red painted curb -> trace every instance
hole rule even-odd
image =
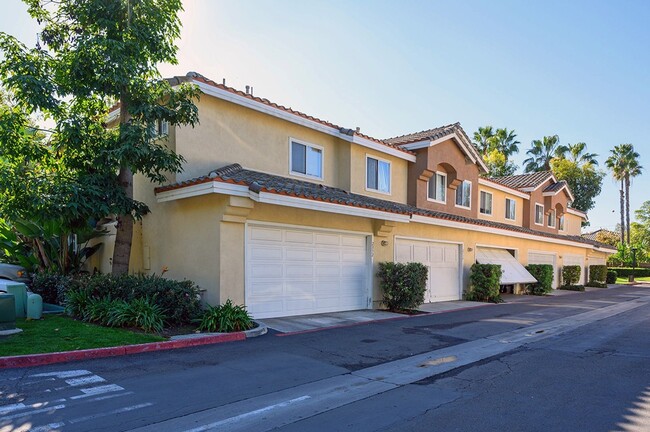
[[[244,332],[235,332],[226,334],[150,343],[122,346],[53,353],[0,357],[0,369],[36,366],[73,361],[110,357],[174,349],[245,340],[246,336]]]
[[[283,337],[317,332],[327,330],[345,328],[353,327],[370,324],[391,321],[401,320],[446,313],[466,310],[473,309],[490,305],[491,304],[482,304],[474,306],[469,306],[456,309],[432,312],[427,312],[414,315],[407,315],[395,317],[372,320],[347,324],[343,324],[319,328],[310,329],[292,332],[279,333],[274,336],[278,337]]]

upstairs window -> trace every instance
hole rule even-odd
[[[509,220],[515,220],[516,216],[516,201],[512,199],[508,198],[506,198],[505,218]]]
[[[564,231],[565,229],[565,216],[563,215],[561,215],[559,219],[559,229],[560,231]]]
[[[535,208],[535,224],[539,225],[543,225],[544,210],[544,206],[536,203]]]
[[[157,138],[167,136],[169,133],[169,124],[167,121],[163,120],[156,120],[154,124],[151,125],[151,134],[153,138]]]
[[[469,208],[471,207],[471,188],[472,184],[468,181],[463,181],[458,187],[456,191],[456,206],[460,207]]]
[[[322,148],[291,140],[291,173],[315,178],[322,179],[323,167],[323,150]]]
[[[367,157],[366,187],[367,189],[388,194],[390,193],[390,162],[377,159],[371,157]]]
[[[547,221],[547,225],[550,227],[551,227],[555,228],[556,224],[556,212],[555,210],[551,210],[548,215]]]
[[[430,179],[428,183],[428,198],[433,201],[444,203],[446,203],[446,198],[447,178],[446,174],[440,173],[435,173]]]
[[[492,193],[491,193],[484,191],[480,191],[480,213],[486,215],[492,215],[492,197],[493,199]]]

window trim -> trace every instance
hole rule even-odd
[[[365,172],[364,185],[365,191],[387,195],[392,195],[392,163],[390,160],[384,159],[374,155],[366,154],[364,159],[365,165]],[[379,162],[383,162],[388,164],[389,168],[388,191],[383,191],[379,189],[373,189],[368,187],[368,159],[373,159]],[[376,168],[379,170],[379,163]],[[379,186],[379,176],[378,178],[378,188]]]
[[[505,204],[504,219],[507,220],[512,221],[516,221],[516,207],[517,201],[514,199],[507,197],[505,199]],[[508,209],[508,201],[509,201],[513,202],[514,206],[513,211],[513,215],[512,219],[507,217]]]
[[[434,172],[434,173],[432,177],[439,175],[445,178],[445,198],[444,200],[440,200],[429,197],[429,183],[431,180],[430,178],[427,182],[427,199],[428,201],[442,204],[446,204],[447,202],[447,198],[448,178],[447,173],[439,171]]]
[[[557,223],[556,218],[557,220],[557,214],[555,209],[551,209],[550,211],[549,209],[549,213],[547,216],[547,223],[548,227],[555,228],[557,227]],[[548,223],[551,218],[551,213],[553,216],[552,221],[553,219],[553,223],[552,225]]]
[[[566,220],[564,212],[559,218],[558,225],[558,230],[561,232],[565,232],[566,230]]]
[[[493,216],[494,212],[494,200],[493,193],[488,191],[479,189],[479,214],[486,216]],[[491,212],[487,213],[482,212],[481,203],[481,194],[483,194],[484,193],[490,195],[491,199],[490,200],[490,211]]]
[[[534,222],[534,224],[540,226],[544,226],[544,206],[543,204],[535,203]],[[542,208],[541,218],[541,222],[537,222],[537,208],[540,207]]]
[[[314,144],[298,139],[290,137],[289,140],[289,174],[293,176],[305,178],[309,179],[324,180],[324,166],[325,152],[324,147]],[[292,154],[293,152],[293,143],[294,143],[315,149],[320,151],[321,157],[321,176],[316,176],[305,173],[294,171],[292,166],[293,160]],[[305,171],[307,171],[307,162],[305,159]],[[307,155],[307,152],[304,154]]]
[[[470,184],[469,185],[469,207],[457,204],[457,192],[458,188],[456,189],[456,193],[454,199],[454,201],[455,207],[465,209],[471,210],[472,202],[472,182],[468,180],[462,180],[461,185],[460,183],[459,187],[466,183]]]

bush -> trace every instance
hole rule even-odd
[[[618,267],[615,271],[617,272],[617,276],[623,278],[628,278],[633,272],[636,277],[650,277],[650,268],[640,268],[638,267],[634,269],[627,267]]]
[[[562,281],[563,285],[567,285],[568,286],[577,284],[579,282],[581,274],[581,267],[578,265],[570,265],[562,267]]]
[[[603,282],[591,281],[586,284],[587,287],[606,288],[607,286],[607,284]]]
[[[496,264],[481,264],[475,263],[470,270],[470,290],[466,295],[466,300],[479,301],[488,301],[497,303],[501,301],[500,293],[499,289],[502,272],[501,266]]]
[[[200,316],[201,312],[200,293],[198,286],[189,280],[181,281],[170,280],[156,275],[100,275],[86,276],[79,279],[79,284],[85,287],[93,298],[101,298],[106,297],[123,300],[130,304],[137,299],[147,298],[159,307],[169,325],[178,325],[188,323],[193,319]]]
[[[617,271],[612,270],[608,270],[607,272],[606,279],[606,283],[609,284],[615,284],[617,279],[618,275]]]
[[[569,285],[563,285],[558,288],[562,290],[579,291],[585,291],[585,289],[584,285],[578,285],[573,284]]]
[[[250,330],[253,326],[253,320],[244,306],[238,305],[233,305],[229,298],[223,305],[215,306],[208,305],[207,310],[205,311],[198,330],[210,332],[230,332]]]
[[[589,268],[589,283],[597,282],[602,284],[606,281],[607,269],[607,265],[590,265]],[[591,287],[592,285],[587,284]]]
[[[549,264],[530,264],[526,267],[527,271],[539,282],[533,284],[529,284],[527,288],[529,293],[533,295],[546,295],[552,291],[553,277],[553,266]]]
[[[76,317],[85,321],[113,327],[136,327],[148,332],[161,332],[164,327],[164,321],[165,317],[160,307],[148,298],[138,299],[134,299],[130,303],[120,299],[111,299],[110,297],[96,298],[91,297],[86,303],[83,311]],[[82,288],[72,292],[89,294],[88,290]]]
[[[63,305],[65,301],[65,292],[74,282],[72,277],[55,273],[42,272],[40,273],[35,273],[32,278],[30,290],[35,293],[41,295],[44,303],[59,305]]]
[[[379,272],[377,273],[383,293],[383,302],[390,311],[417,309],[424,301],[424,296],[426,289],[426,284],[428,273],[427,267],[420,263],[411,262],[406,264],[391,262],[379,263]]]

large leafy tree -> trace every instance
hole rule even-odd
[[[610,156],[606,161],[606,165],[610,170],[614,179],[620,182],[620,194],[621,232],[621,239],[622,243],[630,243],[630,232],[631,228],[630,215],[630,190],[631,180],[642,173],[643,167],[639,164],[638,160],[640,156],[635,150],[632,144],[621,144],[614,147],[610,152]]]
[[[575,199],[572,203],[572,207],[582,211],[587,212],[593,208],[595,204],[594,200],[600,194],[602,187],[602,183],[605,173],[597,169],[598,162],[596,159],[597,155],[592,153],[586,153],[586,143],[578,143],[558,147],[555,152],[555,157],[550,160],[551,170],[557,179],[566,181],[573,194]]]
[[[549,171],[551,168],[551,160],[561,155],[562,148],[560,144],[560,140],[558,135],[554,135],[550,136],[545,136],[540,140],[533,140],[531,143],[531,147],[526,153],[529,157],[523,161],[525,173],[543,171]]]
[[[47,160],[46,168],[37,175],[51,175],[58,180],[42,187],[53,189],[43,205],[58,216],[70,220],[70,214],[56,212],[57,206],[71,212],[79,220],[113,214],[119,216],[113,264],[113,273],[123,273],[128,271],[134,220],[149,212],[146,205],[133,199],[133,177],[136,172],[157,183],[166,181],[166,173],[180,171],[183,159],[158,140],[151,127],[161,120],[173,125],[194,124],[199,119],[194,101],[199,91],[189,84],[173,87],[159,75],[156,65],[162,62],[175,64],[177,49],[174,42],[180,32],[179,12],[182,8],[181,0],[61,0],[56,2],[26,1],[30,14],[41,26],[37,47],[29,48],[11,36],[0,33],[0,49],[6,60],[0,65],[0,77],[15,99],[16,115],[23,121],[12,124],[11,116],[2,120],[7,136],[1,138],[3,147],[10,143],[18,142],[16,149],[3,156],[3,162],[17,169],[31,170],[31,160]],[[38,113],[55,124],[46,145],[32,145],[27,138],[15,142],[10,134],[25,135],[24,119]],[[109,109],[116,101],[119,115],[115,120],[108,117]],[[24,150],[38,153],[27,161],[17,153]],[[68,198],[57,203],[56,197]],[[105,127],[112,121],[116,127]]]
[[[484,161],[488,167],[488,176],[493,177],[507,176],[515,173],[516,165],[508,159],[519,150],[518,146],[520,142],[516,140],[517,135],[514,130],[509,130],[506,128],[499,128],[494,130],[492,126],[479,127],[473,136],[473,143],[482,155]]]

